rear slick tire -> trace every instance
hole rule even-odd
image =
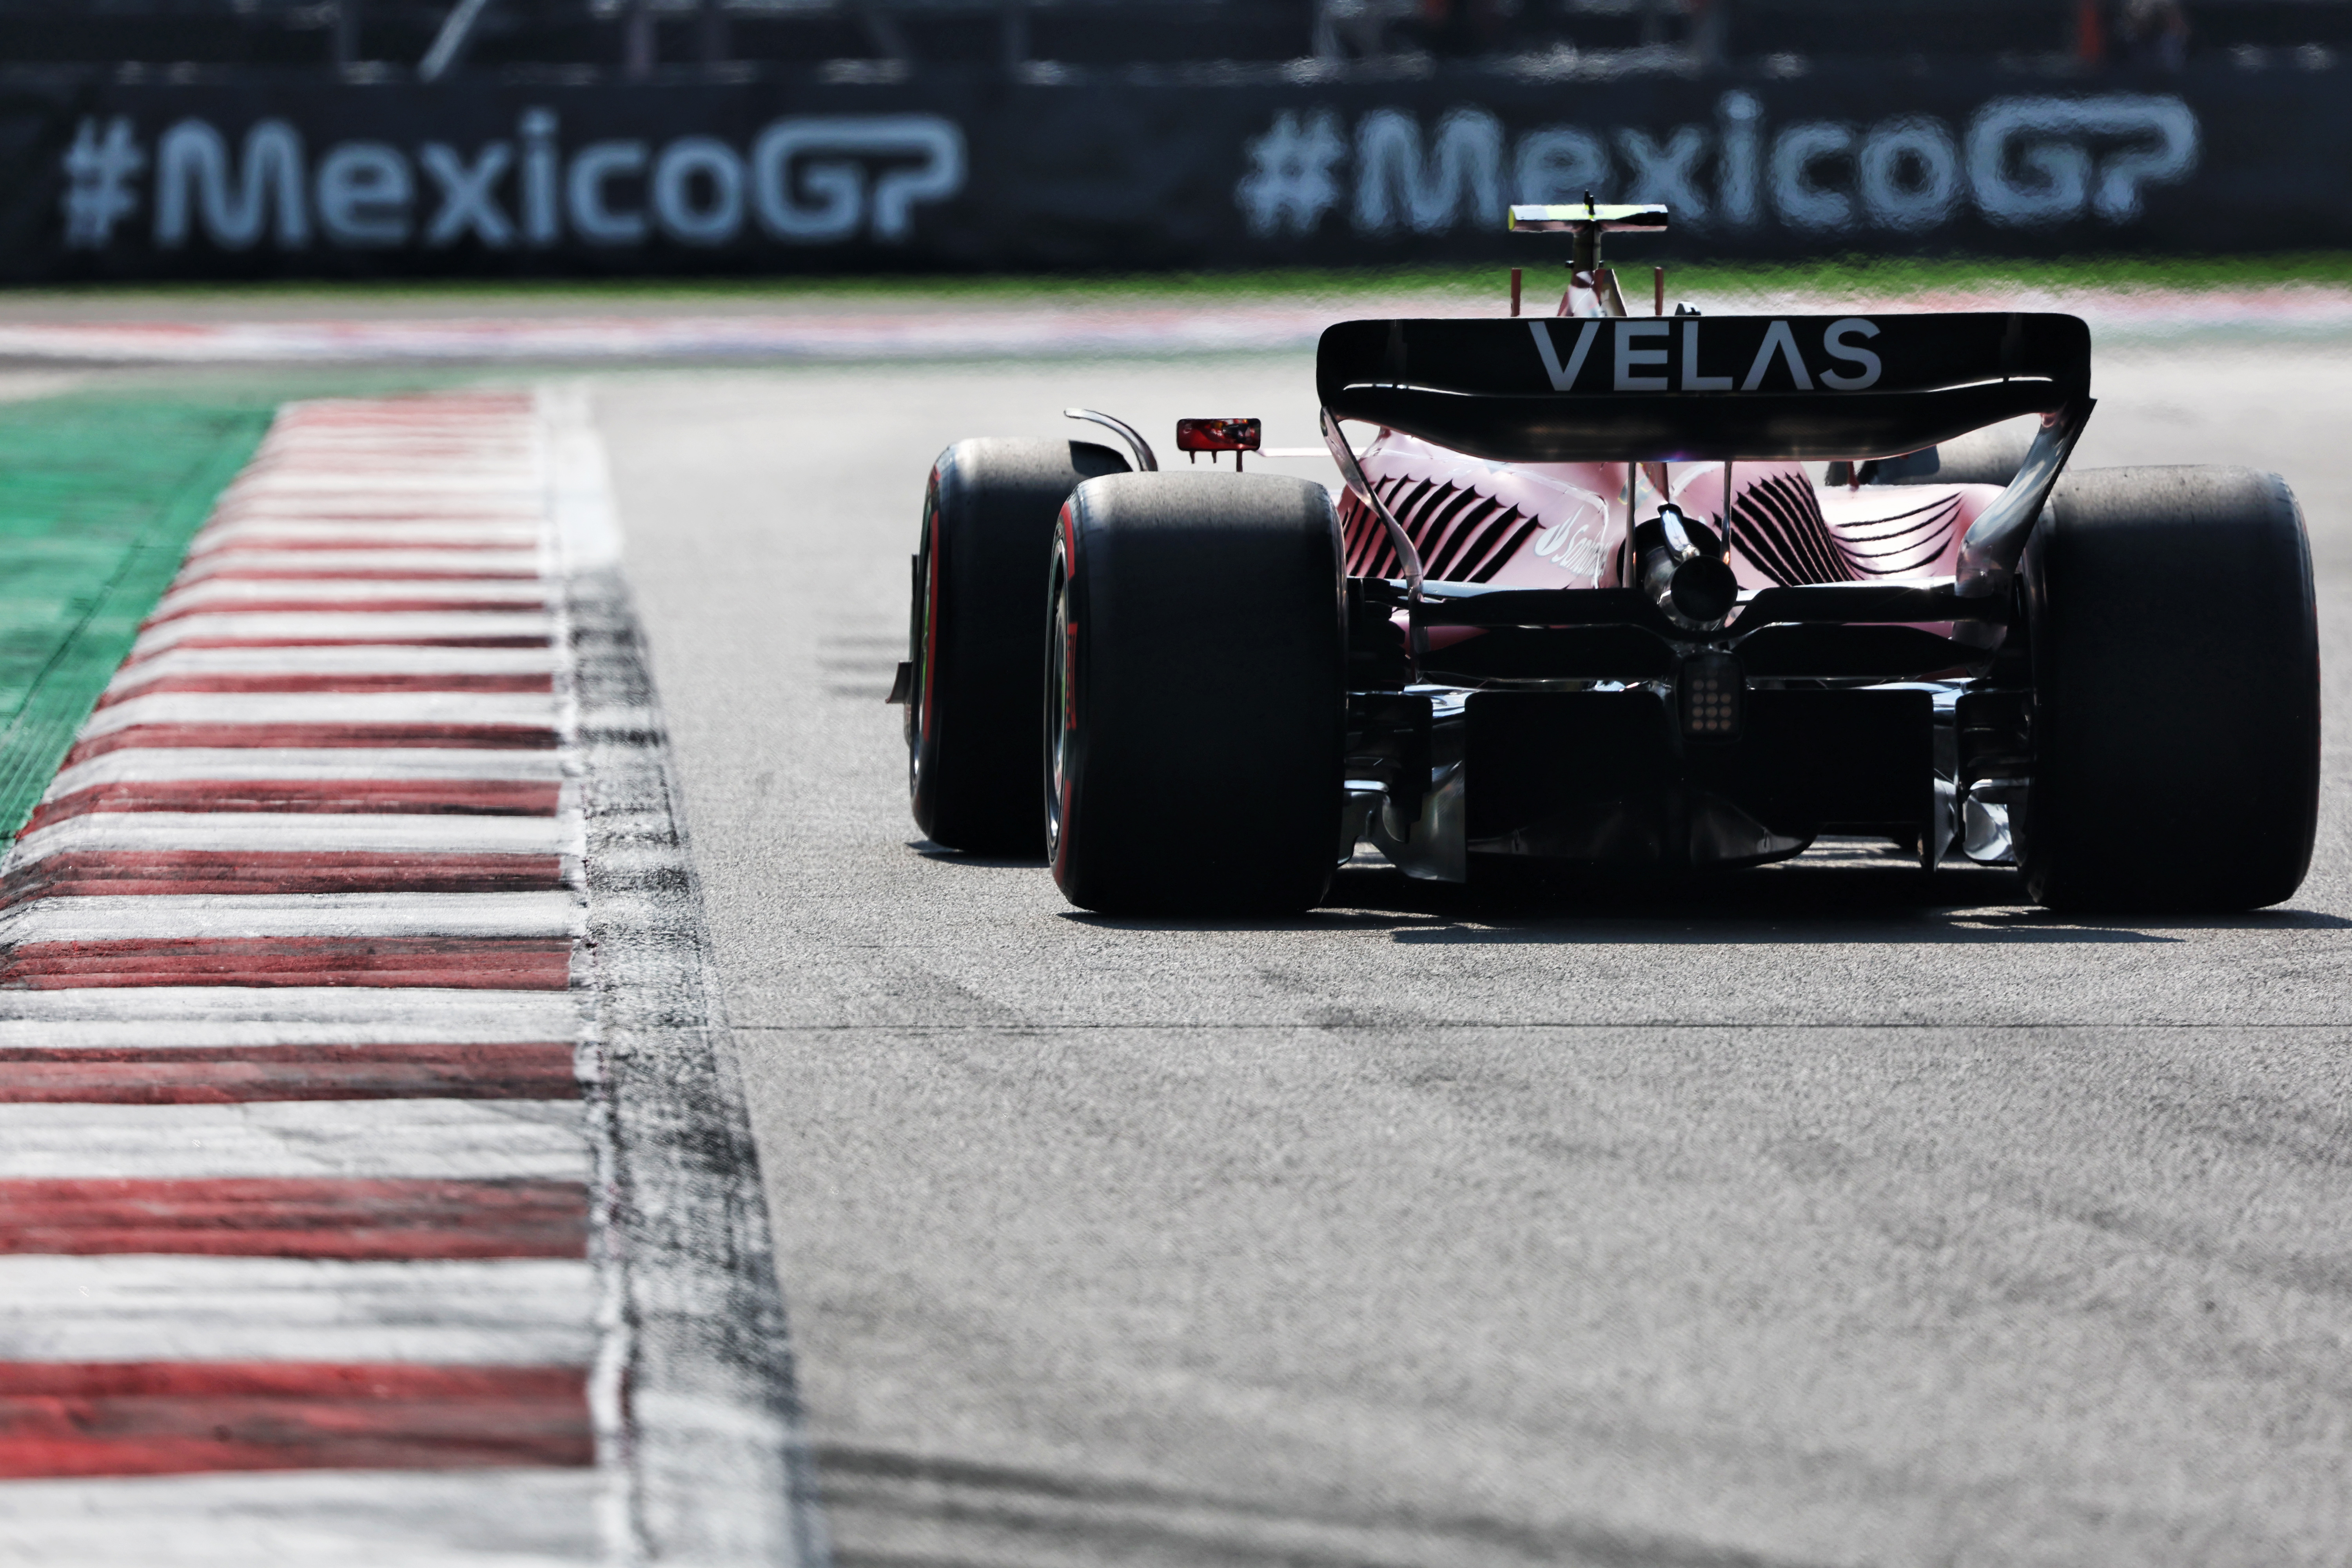
[[[1055,879],[1073,904],[1112,914],[1253,916],[1300,911],[1321,900],[1334,869],[1345,730],[1345,599],[1338,517],[1323,487],[1286,477],[1250,474],[1134,474],[1088,480],[1064,510],[1049,584],[1046,821]]]
[[[1057,515],[1071,492],[1088,478],[1126,470],[1125,458],[1103,446],[1069,439],[981,438],[961,441],[941,455],[931,470],[914,575],[909,636],[911,671],[905,720],[913,816],[928,838],[950,849],[1010,857],[1038,857],[1045,847],[1037,805],[1043,787],[1037,692],[1041,668],[1036,628],[1045,611],[1045,583]]]
[[[2319,670],[2312,566],[2301,512],[2287,485],[2276,476],[2232,467],[2089,469],[2061,479],[2025,559],[2024,586],[2034,679],[2033,772],[2023,837],[2023,868],[2030,894],[2049,908],[2230,911],[2266,906],[2291,897],[2307,871],[2315,840],[2319,789]]]

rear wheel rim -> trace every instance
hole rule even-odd
[[[1068,612],[1068,587],[1065,556],[1056,549],[1050,586],[1049,641],[1045,662],[1045,829],[1048,861],[1057,861],[1061,844],[1066,780],[1068,769],[1072,722],[1070,685],[1075,651]]]
[[[910,796],[919,794],[924,754],[933,719],[929,699],[936,611],[934,533],[937,524],[936,500],[927,507],[919,545],[910,619],[909,680],[905,724],[908,752],[908,785]]]

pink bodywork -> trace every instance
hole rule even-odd
[[[1621,547],[1626,538],[1628,465],[1615,463],[1506,464],[1470,457],[1384,428],[1360,458],[1365,475],[1412,537],[1429,580],[1529,588],[1620,587]],[[1785,584],[1918,579],[1951,574],[1962,535],[2000,489],[1993,485],[1818,486],[1798,462],[1751,461],[1735,465],[1732,566],[1742,590]],[[1654,516],[1662,499],[1672,499],[1694,520],[1722,528],[1724,466],[1717,462],[1665,465],[1670,497],[1657,496],[1646,475],[1635,470],[1634,518]],[[1396,577],[1402,574],[1381,522],[1345,489],[1339,501],[1349,574]],[[1430,645],[1443,646],[1475,632],[1433,627]]]

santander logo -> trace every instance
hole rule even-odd
[[[1599,535],[1600,514],[1592,509],[1582,507],[1550,523],[1529,546],[1531,553],[1552,563],[1567,574],[1597,582],[1603,558]]]

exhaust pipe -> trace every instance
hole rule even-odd
[[[1657,515],[1636,527],[1634,540],[1640,585],[1672,623],[1690,631],[1718,630],[1737,602],[1737,583],[1719,536],[1705,524],[1690,520],[1676,504],[1663,503]]]

